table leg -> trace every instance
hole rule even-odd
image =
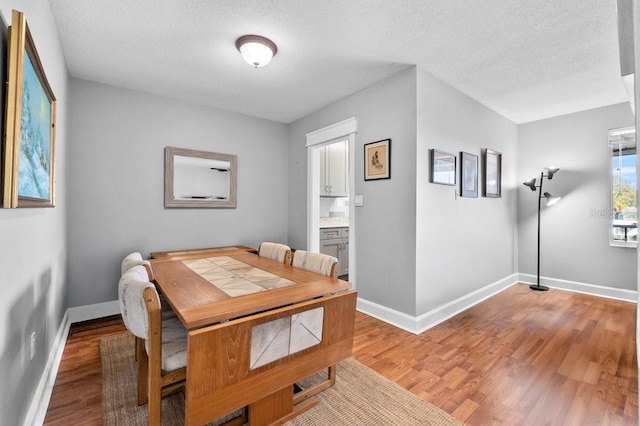
[[[294,406],[293,403],[293,386],[288,386],[249,405],[249,410],[248,414],[250,426],[256,426],[279,425],[315,406],[318,402],[316,397],[312,397]]]

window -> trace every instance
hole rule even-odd
[[[637,243],[637,186],[636,163],[636,132],[634,127],[609,130],[610,170],[611,181],[610,214],[611,219],[610,234],[610,245],[636,247]]]

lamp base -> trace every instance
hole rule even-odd
[[[549,287],[543,285],[539,285],[537,284],[535,285],[530,285],[530,289],[538,291],[548,291],[549,289]]]

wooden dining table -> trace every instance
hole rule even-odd
[[[188,331],[187,356],[187,376],[185,384],[185,425],[201,425],[248,406],[249,425],[280,424],[316,404],[315,396],[294,405],[294,383],[326,368],[350,356],[352,352],[356,299],[356,293],[349,282],[329,277],[259,256],[250,248],[243,246],[152,253],[151,265],[158,288]],[[299,329],[316,329],[316,340],[303,337],[302,346],[294,341],[296,323]],[[288,338],[290,342],[281,344],[282,336]],[[283,323],[292,329],[282,331]],[[311,325],[300,324],[310,320]]]

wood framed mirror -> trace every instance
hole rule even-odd
[[[237,156],[233,155],[173,147],[165,147],[165,207],[202,208],[236,208],[237,176]]]

